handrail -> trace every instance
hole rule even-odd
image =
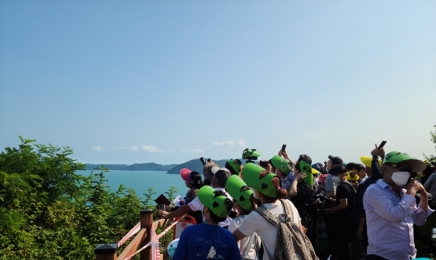
[[[153,210],[141,210],[140,214],[141,224],[141,229],[135,236],[132,240],[119,256],[117,256],[118,245],[117,243],[111,244],[100,244],[95,248],[96,260],[123,260],[129,256],[133,254],[139,249],[148,244],[151,240],[151,231],[152,227],[155,230],[164,226],[168,224],[169,220],[165,219],[161,219],[153,222]],[[140,260],[150,260],[152,257],[152,252],[151,247],[149,247],[140,252]],[[163,259],[162,254],[161,255],[161,259]]]

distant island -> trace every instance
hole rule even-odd
[[[87,170],[92,170],[101,165],[102,165],[109,170],[121,170],[144,171],[165,171],[169,174],[179,174],[182,168],[187,168],[193,171],[196,171],[202,174],[203,170],[203,166],[200,159],[193,159],[181,164],[172,164],[164,165],[153,163],[141,163],[129,165],[123,164],[85,164]],[[223,159],[224,160],[215,160],[213,161],[221,167],[224,167],[227,160]]]

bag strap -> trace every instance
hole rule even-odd
[[[257,244],[255,240],[257,240],[257,235],[254,231],[252,235],[251,235],[249,240],[246,246],[242,255],[244,260],[246,258],[254,242],[255,247],[255,251],[258,252],[259,248],[258,249]]]

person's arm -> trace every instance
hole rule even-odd
[[[427,217],[431,215],[434,211],[428,207],[428,195],[423,185],[417,181],[412,181],[406,186],[409,193],[409,189],[412,190],[411,195],[413,194],[413,190],[416,190],[416,192],[420,192],[420,197],[421,195],[419,206],[418,204],[418,208],[413,214],[413,221],[415,225],[421,226],[425,224]]]
[[[306,176],[306,174],[305,173],[301,173],[297,175],[291,185],[289,192],[289,196],[293,197],[298,195],[298,182],[305,178]]]
[[[323,209],[327,212],[331,212],[343,210],[347,208],[348,203],[348,199],[346,198],[342,199],[339,199],[339,204],[336,206],[332,208],[329,208]]]
[[[333,181],[330,174],[328,174],[325,183],[326,197],[331,198],[335,198],[335,191]]]
[[[377,180],[383,178],[383,175],[379,164],[378,161],[379,155],[382,159],[383,161],[385,154],[384,148],[382,148],[379,150],[375,144],[376,148],[371,151],[372,159],[371,168],[372,174],[372,178]]]
[[[239,229],[239,228],[237,229],[232,233],[236,240],[237,241],[238,241],[246,237],[246,235],[242,233]]]
[[[280,152],[282,156],[283,154],[283,157],[292,163],[292,165],[296,165],[296,163],[291,159],[289,157],[286,151],[281,152],[281,151],[280,149],[279,155],[280,157]]]
[[[346,189],[341,186],[338,186],[336,196],[337,194],[336,200],[339,200],[339,204],[332,208],[329,208],[323,209],[327,212],[333,212],[343,210],[347,208],[348,204],[347,193]]]
[[[172,219],[178,217],[180,217],[192,211],[190,207],[188,205],[190,204],[187,204],[170,213],[166,211],[160,210],[158,212],[159,217],[165,219]]]
[[[394,205],[383,189],[369,187],[368,191],[364,193],[363,202],[365,211],[370,210],[393,223],[401,223],[405,219],[408,214],[413,214],[413,209],[415,206],[416,201],[414,195],[405,194],[400,203]]]

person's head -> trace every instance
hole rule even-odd
[[[363,178],[367,175],[366,172],[366,167],[364,165],[359,163],[355,163],[353,167],[353,171],[361,178]]]
[[[270,161],[271,165],[276,169],[275,172],[279,177],[284,178],[291,172],[293,167],[292,163],[288,160],[279,156],[275,155],[277,156],[273,156]]]
[[[242,163],[241,162],[239,159],[229,159],[225,164],[225,168],[229,170],[230,171],[232,175],[239,175],[241,168]]]
[[[236,208],[241,215],[245,215],[249,214],[252,210],[256,208],[255,200],[253,195],[253,191],[240,177],[236,175],[231,175],[227,181],[226,186],[226,190],[230,195],[233,198],[234,208]]]
[[[372,164],[372,157],[370,156],[361,156],[360,159],[363,164],[365,167],[365,171],[367,175],[371,176],[372,174],[372,168],[371,170]],[[382,162],[379,158],[378,162],[381,167],[382,163]]]
[[[312,163],[312,159],[309,156],[305,154],[301,154],[296,162],[295,168],[294,175],[297,175],[304,171],[304,169],[302,169],[302,165],[301,163],[302,161],[309,165],[313,164]]]
[[[192,171],[190,174],[190,178],[191,182],[190,182],[188,187],[194,189],[199,189],[203,186],[203,182],[202,179],[201,174],[195,171]]]
[[[320,187],[325,188],[325,183],[327,176],[327,174],[321,174],[318,179],[318,183]]]
[[[223,168],[213,167],[211,170],[213,174],[212,180],[211,181],[211,185],[212,187],[216,187],[225,188],[226,184],[227,181],[231,174],[229,170],[225,168]]]
[[[181,169],[180,174],[181,178],[185,181],[186,186],[192,189],[198,189],[202,187],[203,183],[200,173],[196,172],[197,171],[192,171],[186,168],[182,168],[184,169]]]
[[[204,184],[209,185],[210,185],[212,180],[213,176],[212,168],[217,167],[219,168],[220,166],[211,161],[209,162],[208,162],[204,165],[203,170],[204,180]]]
[[[330,156],[328,156],[329,160],[327,162],[327,166],[328,170],[333,169],[331,168],[335,166],[336,165],[342,165],[343,163],[343,161],[341,157],[337,156],[328,155]]]
[[[233,207],[232,201],[226,196],[224,192],[220,191],[215,191],[212,187],[208,186],[203,186],[198,193],[198,197],[201,203],[204,205],[203,212],[206,222],[213,224],[217,224],[225,220]]]
[[[347,171],[346,167],[341,164],[336,164],[338,165],[334,165],[329,171],[329,175],[330,173],[332,176],[333,182],[338,183],[343,181],[346,179],[345,176],[345,175]]]
[[[263,203],[274,202],[278,199],[286,198],[288,194],[286,190],[281,188],[281,182],[280,178],[276,175],[267,171],[263,168],[255,164],[246,164],[242,172],[243,179],[247,184],[249,186],[255,190],[255,196]]]
[[[422,161],[415,158],[405,153],[394,151],[390,152],[385,156],[382,167],[383,174],[383,180],[390,185],[395,189],[400,189],[406,185],[409,180],[411,173],[421,172],[426,168],[426,164]]]

